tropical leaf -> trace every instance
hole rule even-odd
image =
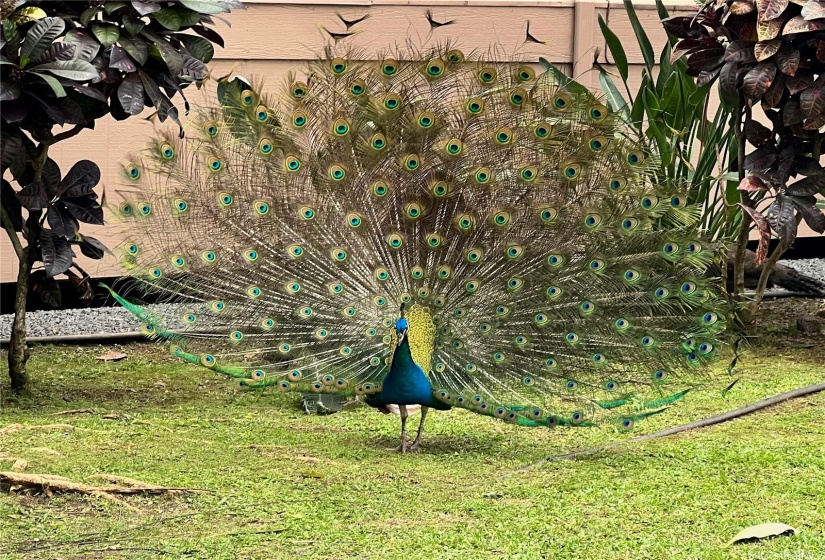
[[[101,175],[99,167],[94,162],[87,160],[82,160],[75,163],[60,183],[58,193],[58,197],[64,196],[70,198],[82,197],[92,193],[95,186],[99,183]]]
[[[65,23],[62,18],[54,17],[48,17],[38,21],[30,28],[25,37],[21,46],[20,55],[20,66],[25,67],[29,61],[36,58],[50,47],[55,39],[65,31]]]
[[[71,267],[73,260],[73,255],[68,241],[63,237],[56,235],[50,230],[45,228],[41,230],[38,240],[41,251],[42,260],[46,272],[46,276],[50,278],[65,272]]]
[[[99,76],[97,69],[91,63],[81,60],[71,60],[69,61],[54,61],[39,65],[33,68],[40,72],[46,71],[59,77],[82,82],[96,80]]]

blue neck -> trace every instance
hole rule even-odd
[[[395,350],[390,371],[382,383],[382,391],[368,399],[368,404],[375,406],[380,406],[388,404],[407,405],[418,405],[443,409],[450,408],[433,397],[433,389],[429,380],[420,366],[414,362],[410,350],[408,338],[404,337]]]

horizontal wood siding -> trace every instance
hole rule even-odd
[[[625,46],[636,83],[644,61],[621,3],[531,0],[350,0],[345,2],[308,0],[254,0],[247,3],[248,10],[231,13],[227,18],[232,27],[218,25],[218,31],[225,37],[226,49],[218,48],[211,67],[213,76],[222,76],[232,72],[263,82],[265,90],[274,91],[281,87],[288,72],[301,73],[304,62],[322,55],[327,38],[319,24],[338,32],[344,28],[336,13],[350,19],[369,13],[371,17],[356,26],[363,31],[347,41],[364,58],[373,58],[377,53],[408,49],[407,38],[415,49],[446,41],[453,42],[466,52],[476,51],[498,60],[518,59],[534,62],[543,57],[559,65],[567,73],[592,86],[599,84],[596,75],[590,71],[595,50],[601,53],[600,60],[604,61],[606,50],[597,22],[597,14],[601,14]],[[65,172],[79,159],[92,159],[102,168],[102,180],[97,192],[105,193],[108,202],[116,202],[121,166],[130,153],[140,150],[154,130],[154,124],[136,117],[120,123],[106,117],[98,122],[95,130],[86,130],[76,137],[52,148],[51,154]],[[652,2],[636,2],[639,16],[657,51],[664,45],[665,35]],[[82,224],[81,232],[96,237],[113,249],[128,236],[117,224],[98,227]],[[79,255],[77,262],[94,277],[118,275],[122,272],[115,258],[107,255],[102,261],[93,261]],[[16,261],[8,239],[0,238],[0,282],[13,282],[16,277]],[[213,81],[200,91],[190,88],[186,93],[192,105],[213,103],[215,86]],[[455,20],[454,24],[432,32],[423,14],[428,8],[438,21]],[[693,13],[694,4],[688,0],[669,4],[672,13]],[[532,34],[548,44],[524,43],[527,20]],[[107,221],[113,217],[106,211]]]

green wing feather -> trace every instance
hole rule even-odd
[[[613,419],[625,427],[662,409],[705,381],[705,366],[716,356],[727,310],[716,281],[706,277],[721,249],[697,230],[698,212],[673,185],[651,183],[656,155],[595,97],[573,82],[563,86],[525,64],[484,62],[443,46],[411,57],[382,56],[378,62],[357,62],[332,52],[309,68],[307,81],[290,78],[279,100],[268,99],[242,78],[224,79],[218,89],[220,107],[202,111],[183,140],[160,138],[125,168],[125,201],[118,209],[131,233],[123,248],[123,262],[144,287],[190,305],[177,324],[148,324],[150,331],[173,339],[173,353],[254,386],[277,385],[284,389],[375,392],[388,371],[395,342],[393,327],[400,304],[428,311],[435,329],[422,365],[444,403],[527,425],[585,425]]]

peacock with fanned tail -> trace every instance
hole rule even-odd
[[[200,112],[184,138],[159,137],[125,170],[124,202],[116,209],[128,227],[122,262],[145,288],[185,305],[179,322],[164,322],[121,296],[114,297],[143,320],[146,334],[168,340],[174,355],[257,388],[275,386],[285,391],[350,394],[384,412],[401,414],[401,452],[420,446],[427,409],[459,408],[524,426],[590,426],[608,421],[623,430],[664,409],[707,380],[725,326],[726,306],[710,274],[722,250],[698,231],[698,211],[673,184],[654,184],[655,153],[595,96],[573,81],[558,82],[527,64],[486,62],[445,46],[412,56],[382,56],[378,62],[352,61],[330,48],[325,59],[309,65],[306,80],[289,77],[283,96],[271,100],[241,77],[220,79],[217,107]],[[417,438],[407,441],[406,419],[416,404],[422,411]]]

